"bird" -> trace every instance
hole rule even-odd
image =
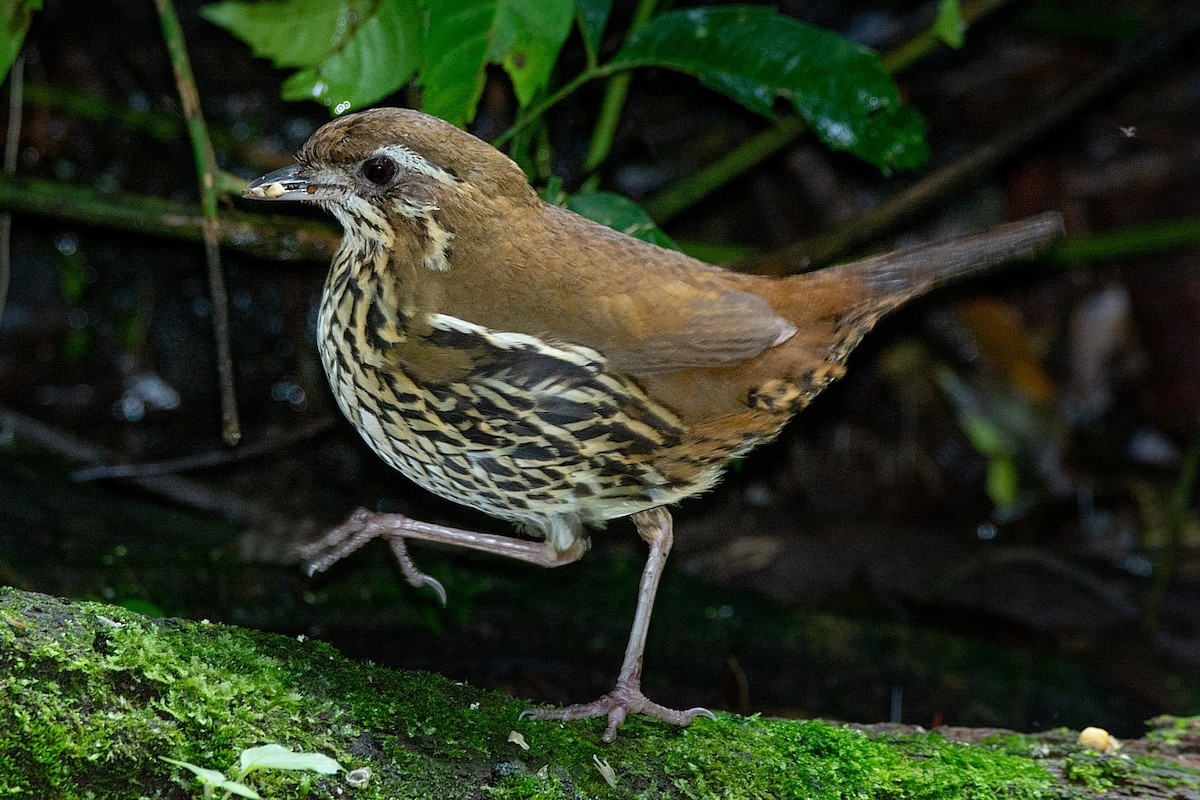
[[[714,487],[730,461],[777,437],[786,423],[844,371],[850,352],[883,315],[918,295],[1011,258],[1030,255],[1061,234],[1061,217],[1050,213],[956,242],[918,247],[783,278],[737,273],[625,235],[542,200],[514,161],[486,142],[444,121],[409,108],[377,108],[341,116],[321,126],[296,153],[295,163],[250,182],[243,193],[248,199],[312,203],[333,215],[344,230],[320,299],[316,342],[333,394],[342,412],[376,454],[418,487],[516,525],[514,536],[465,530],[362,508],[303,550],[311,572],[320,572],[377,537],[388,541],[409,584],[430,587],[445,604],[442,584],[416,566],[406,547],[409,539],[440,542],[554,568],[576,561],[589,549],[591,532],[626,516],[649,548],[624,659],[613,689],[595,701],[526,711],[522,717],[562,720],[606,718],[603,740],[610,743],[631,713],[681,726],[713,714],[705,708],[671,709],[648,699],[641,689],[642,659],[654,599],[674,535],[669,506]]]

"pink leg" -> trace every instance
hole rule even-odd
[[[651,614],[663,567],[673,542],[672,520],[665,508],[659,507],[635,514],[633,518],[639,535],[651,546],[641,578],[637,606],[623,663],[614,689],[594,702],[568,706],[557,709],[533,709],[523,712],[521,716],[542,719],[574,720],[607,715],[608,724],[602,739],[610,743],[615,740],[618,729],[630,713],[653,717],[675,725],[688,726],[694,718],[701,716],[716,719],[711,712],[703,708],[680,710],[667,708],[649,700],[640,689],[643,653]]]
[[[343,523],[315,542],[302,546],[298,554],[308,562],[307,571],[309,575],[323,571],[376,538],[383,538],[389,543],[408,582],[415,587],[428,586],[435,591],[444,606],[447,601],[446,593],[439,581],[418,569],[407,551],[406,540],[412,538],[458,546],[525,561],[545,567],[556,567],[578,560],[587,549],[587,539],[580,539],[568,550],[554,554],[541,542],[472,531],[416,521],[400,514],[381,513],[359,508]]]

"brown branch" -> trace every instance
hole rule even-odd
[[[12,64],[9,76],[10,85],[9,100],[9,116],[4,148],[2,172],[7,177],[15,173],[17,164],[22,114],[22,107],[24,55],[18,55]],[[11,231],[12,215],[8,212],[0,213],[0,320],[2,320],[11,273]]]
[[[0,209],[177,240],[198,242],[202,240],[202,213],[198,206],[176,203],[153,197],[103,193],[84,187],[56,182],[0,176]],[[271,260],[329,262],[340,240],[336,228],[323,220],[310,220],[280,215],[251,214],[233,210],[220,213],[220,242],[223,247]]]
[[[255,458],[290,446],[318,435],[333,428],[336,422],[332,417],[324,417],[310,422],[254,444],[244,445],[234,450],[221,450],[190,455],[164,461],[95,466],[77,470],[70,475],[74,481],[85,482],[98,480],[140,478],[225,465]]]
[[[173,475],[147,475],[127,478],[125,482],[156,496],[202,512],[272,532],[294,531],[311,527],[305,523],[299,523],[262,504],[249,502],[236,495],[214,488],[193,480]],[[0,406],[0,428],[11,431],[18,437],[72,461],[95,464],[114,461],[117,455],[105,448],[80,440],[71,434],[15,411]]]

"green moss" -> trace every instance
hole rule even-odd
[[[1149,721],[1150,729],[1146,735],[1147,739],[1162,744],[1172,746],[1178,746],[1187,738],[1200,738],[1200,717],[1180,717],[1169,715],[1164,715]]]
[[[351,790],[354,798],[462,797],[529,798],[776,798],[1049,798],[1065,796],[1054,774],[1061,769],[1073,786],[1093,789],[1118,784],[1130,775],[1117,769],[1114,761],[1068,754],[1061,762],[1029,737],[998,737],[981,745],[961,745],[936,733],[874,734],[827,723],[744,718],[725,714],[682,730],[631,719],[614,745],[601,745],[602,720],[566,724],[517,720],[523,701],[430,674],[392,671],[345,659],[327,645],[205,623],[150,619],[120,608],[91,603],[70,604],[43,596],[0,589],[0,795],[35,798],[192,798],[202,794],[191,775],[159,759],[164,756],[227,771],[245,747],[275,742],[295,750],[325,753],[348,769],[369,766],[374,776],[367,788]],[[341,775],[262,771],[247,779],[264,798],[331,798],[350,792]],[[609,786],[594,761],[598,757],[612,766],[618,785]],[[524,736],[528,751],[507,740],[514,728]],[[1121,758],[1122,769],[1139,770],[1137,762]]]
[[[1137,769],[1135,763],[1126,757],[1116,756],[1089,756],[1080,754],[1065,758],[1062,765],[1063,776],[1072,782],[1092,791],[1103,791],[1123,784]]]

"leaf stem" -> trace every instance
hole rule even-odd
[[[493,147],[502,148],[524,129],[542,116],[553,106],[577,90],[589,81],[611,75],[621,70],[633,68],[628,64],[607,64],[592,68],[586,69],[555,91],[525,110],[520,119],[492,140]]]
[[[495,147],[502,148],[530,124],[539,119],[552,107],[590,81],[616,75],[607,88],[595,131],[584,164],[591,164],[595,158],[595,165],[586,167],[589,172],[607,157],[628,92],[630,76],[623,74],[643,65],[635,62],[624,61],[589,66],[557,90],[526,109],[515,123],[491,141]],[[630,27],[630,35],[645,25],[653,15],[656,0],[640,0]]]
[[[896,47],[881,56],[881,62],[884,69],[893,74],[903,71],[930,54],[945,43],[932,27],[927,27]],[[968,25],[996,11],[1013,0],[978,0],[961,8],[961,19]]]
[[[807,127],[799,116],[780,117],[773,125],[747,140],[716,161],[688,177],[680,180],[642,202],[643,208],[660,226],[739,175],[747,171],[796,139]]]
[[[608,156],[626,103],[633,75],[632,71],[625,71],[617,74],[610,79],[607,85],[593,134],[584,162],[584,173],[593,173]],[[656,0],[639,0],[626,36],[626,42],[646,25],[654,15],[657,4]],[[594,184],[599,181],[593,176],[587,183]]]

